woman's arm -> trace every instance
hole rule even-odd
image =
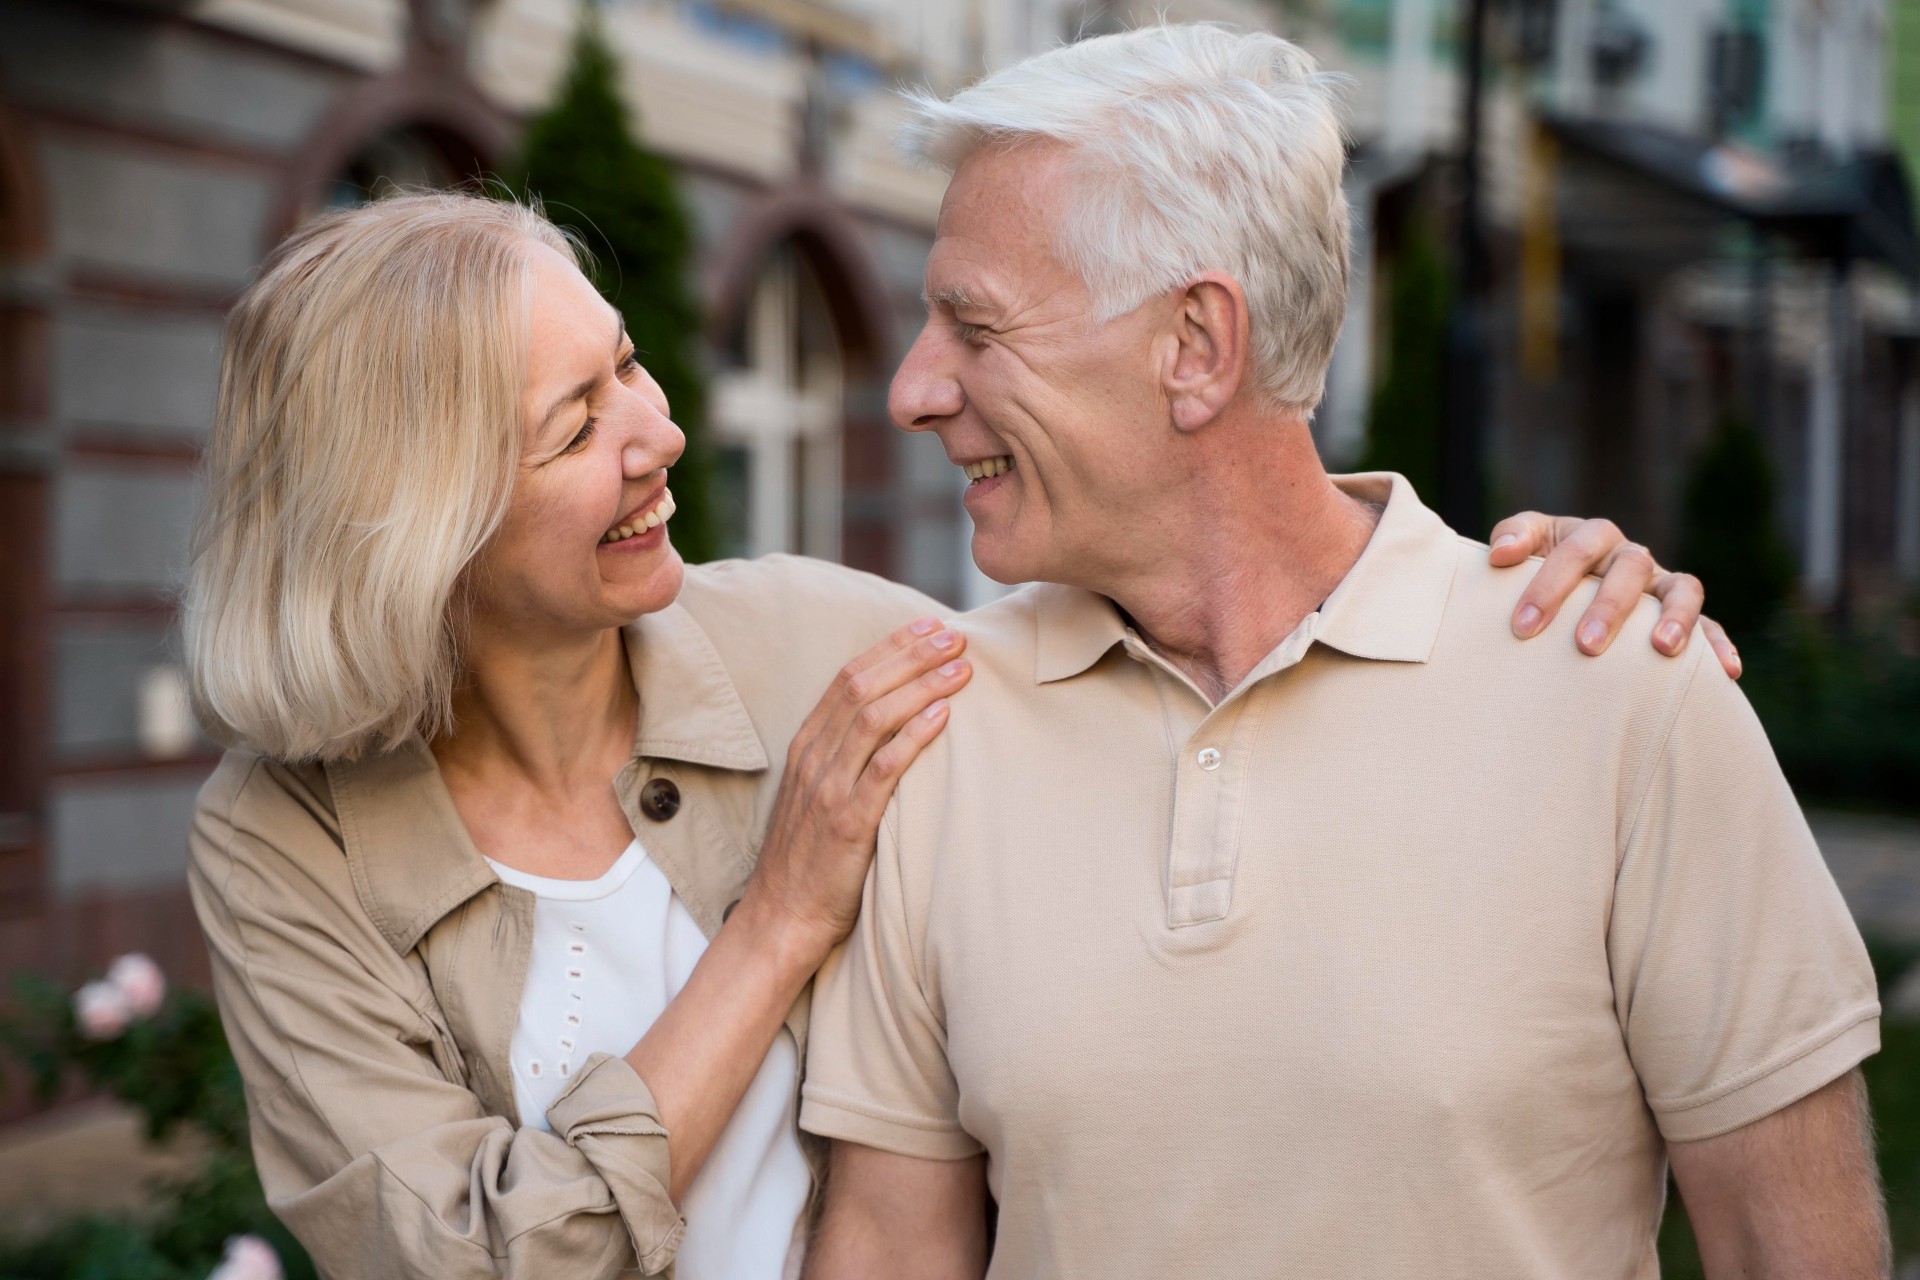
[[[203,793],[191,838],[190,887],[206,939],[225,1030],[246,1084],[253,1150],[267,1201],[327,1275],[402,1278],[565,1277],[593,1280],[636,1266],[658,1272],[670,1262],[684,1228],[666,1188],[669,1146],[652,1099],[638,1079],[579,1078],[571,1099],[587,1104],[576,1121],[551,1133],[489,1114],[464,1080],[476,1068],[426,1010],[432,998],[423,978],[386,940],[361,908],[346,860],[296,798],[265,780],[248,787],[245,776],[268,766],[230,758]],[[310,847],[286,848],[287,832],[312,829]],[[479,931],[456,914],[441,927]]]
[[[899,630],[844,667],[794,738],[757,869],[745,892],[684,987],[625,1059],[648,1085],[670,1136],[672,1196],[679,1200],[739,1104],[796,998],[830,951],[852,928],[881,818],[900,775],[947,723],[947,697],[970,679],[963,637],[926,618]]]

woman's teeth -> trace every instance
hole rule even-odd
[[[963,469],[971,483],[1003,474],[1012,469],[1013,461],[1007,454],[982,461],[968,464]]]
[[[609,529],[603,536],[602,542],[615,543],[655,528],[662,524],[674,514],[676,506],[670,491],[665,493],[655,507],[636,517],[631,522]]]

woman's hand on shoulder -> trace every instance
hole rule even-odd
[[[1507,518],[1493,528],[1489,561],[1497,567],[1518,565],[1531,555],[1545,559],[1516,606],[1511,625],[1516,637],[1529,640],[1544,630],[1573,591],[1590,575],[1601,576],[1601,587],[1576,628],[1576,644],[1591,657],[1606,652],[1643,594],[1653,595],[1663,606],[1650,638],[1654,649],[1673,657],[1683,652],[1696,621],[1729,676],[1738,679],[1743,668],[1737,650],[1722,626],[1702,614],[1705,587],[1697,577],[1663,569],[1645,546],[1630,541],[1613,521],[1525,512]]]
[[[934,618],[923,618],[897,630],[844,667],[793,738],[759,862],[740,907],[793,932],[805,955],[818,951],[815,962],[852,930],[884,811],[906,769],[948,723],[948,698],[970,680],[972,667],[963,657],[966,639]]]

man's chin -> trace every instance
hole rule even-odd
[[[971,545],[973,558],[980,571],[993,581],[1008,586],[1015,586],[1030,582],[1045,580],[1043,567],[1031,556],[1021,554],[1002,540],[987,536],[976,528]]]

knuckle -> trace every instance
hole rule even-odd
[[[1656,561],[1649,548],[1642,544],[1634,543],[1626,543],[1621,550],[1621,555],[1626,559],[1639,564],[1650,573],[1656,569]]]
[[[878,704],[868,703],[862,707],[855,717],[854,724],[857,731],[864,735],[878,735],[885,727],[885,716]]]
[[[855,703],[866,703],[870,698],[873,691],[873,679],[863,672],[848,674],[843,685],[843,691],[848,701]]]

